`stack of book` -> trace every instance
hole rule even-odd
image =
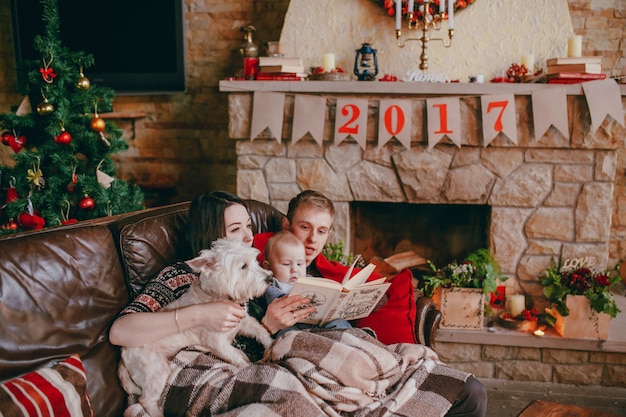
[[[607,75],[602,72],[602,56],[590,56],[588,57],[573,57],[553,58],[547,60],[547,69],[546,74],[548,83],[553,83],[568,84],[600,79],[605,79]]]
[[[307,76],[302,60],[299,58],[276,56],[271,57],[259,57],[259,72],[256,78],[258,80],[273,80],[296,81],[306,80]]]

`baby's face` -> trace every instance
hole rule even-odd
[[[269,266],[272,271],[275,278],[281,282],[293,284],[298,278],[306,276],[306,258],[305,251],[302,245],[292,245],[279,243],[275,246],[269,262]]]

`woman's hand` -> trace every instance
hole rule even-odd
[[[179,310],[179,325],[181,330],[197,326],[204,326],[207,330],[220,332],[230,330],[235,327],[247,315],[244,307],[235,302],[223,300],[225,301],[217,301],[194,305]]]
[[[268,307],[265,315],[262,320],[262,324],[269,330],[271,334],[275,334],[280,330],[293,325],[302,319],[315,312],[317,307],[303,307],[311,301],[301,295],[291,295],[275,299]]]

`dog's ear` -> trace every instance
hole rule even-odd
[[[190,260],[186,261],[186,263],[194,272],[198,273],[206,269],[211,267],[211,265],[215,263],[215,258],[214,253],[210,250],[204,250],[201,251],[197,257]]]

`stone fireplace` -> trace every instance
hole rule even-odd
[[[354,202],[366,202],[489,206],[490,211],[486,241],[508,279],[506,284],[531,296],[540,304],[543,299],[539,278],[540,272],[549,266],[552,258],[596,257],[600,265],[607,266],[608,258],[617,148],[623,146],[625,130],[609,117],[594,134],[590,133],[590,117],[580,86],[568,87],[569,140],[552,127],[541,137],[534,137],[529,89],[546,87],[539,85],[472,85],[401,83],[311,82],[303,83],[222,81],[220,90],[229,92],[230,137],[237,141],[237,191],[240,196],[265,201],[284,211],[290,198],[305,189],[315,189],[324,193],[336,203],[335,238],[343,240],[350,251],[354,246],[350,205]],[[429,150],[427,145],[425,119],[425,98],[431,95],[461,95],[461,124],[463,139],[461,148],[445,140]],[[501,135],[484,148],[481,137],[480,94],[496,94],[511,91],[515,94],[518,143],[514,144]],[[379,148],[376,142],[378,100],[392,96],[412,99],[411,146],[407,148],[394,140]],[[366,149],[349,139],[335,145],[332,140],[336,98],[346,95],[368,99],[368,132]],[[323,144],[306,137],[291,144],[291,128],[294,94],[313,94],[325,97],[327,106]],[[277,140],[265,132],[250,141],[252,98],[254,90],[285,92],[284,124],[281,138]]]

